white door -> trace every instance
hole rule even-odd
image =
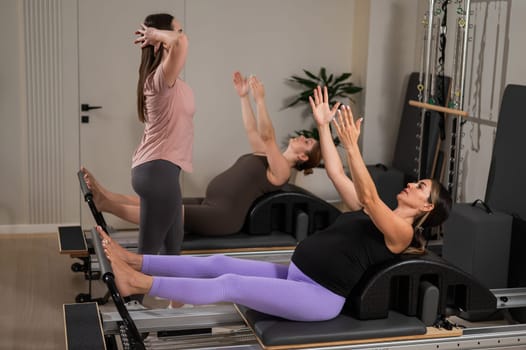
[[[140,58],[140,49],[133,44],[135,30],[148,14],[163,12],[171,13],[184,24],[184,0],[152,0],[148,1],[130,0],[92,0],[78,1],[79,21],[79,89],[80,103],[99,108],[81,112],[80,135],[80,163],[88,168],[103,185],[112,191],[129,194],[134,193],[131,184],[131,157],[142,135],[143,124],[138,121],[136,110],[136,88]],[[94,220],[87,206],[83,203],[81,217],[82,228],[88,228],[94,226]],[[105,213],[106,222],[115,228],[135,227],[134,226]]]

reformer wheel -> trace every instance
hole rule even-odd
[[[83,272],[87,271],[86,266],[80,263],[73,263],[71,266],[71,270],[74,272]]]
[[[83,303],[91,301],[91,296],[88,294],[84,293],[80,293],[75,297],[75,301],[78,303]]]

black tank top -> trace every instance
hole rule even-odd
[[[300,270],[319,284],[339,295],[346,298],[367,269],[371,266],[388,260],[396,256],[385,246],[384,236],[376,227],[370,218],[362,211],[342,213],[331,226],[308,237],[298,244],[292,257],[292,261]]]

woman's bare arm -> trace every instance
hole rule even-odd
[[[352,113],[349,107],[344,107],[339,110],[337,116],[333,122],[339,137],[346,151],[350,170],[355,186],[358,199],[363,205],[365,210],[377,227],[384,235],[385,242],[388,248],[394,253],[400,253],[407,248],[411,241],[413,234],[412,224],[396,214],[380,199],[375,185],[368,171],[358,146],[358,139],[363,119],[354,120]]]
[[[360,210],[362,206],[358,199],[354,183],[347,175],[344,170],[340,156],[334,144],[330,128],[330,124],[340,104],[336,103],[332,108],[329,107],[327,88],[318,87],[314,92],[314,97],[309,97],[310,104],[312,109],[313,115],[317,125],[320,137],[320,144],[325,166],[326,172],[346,206],[351,210]]]

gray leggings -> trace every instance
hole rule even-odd
[[[140,197],[140,217],[138,254],[156,254],[160,253],[177,256],[180,252],[184,233],[182,211],[182,197],[179,182],[180,167],[171,162],[164,160],[153,160],[137,166],[132,169],[132,187]]]

